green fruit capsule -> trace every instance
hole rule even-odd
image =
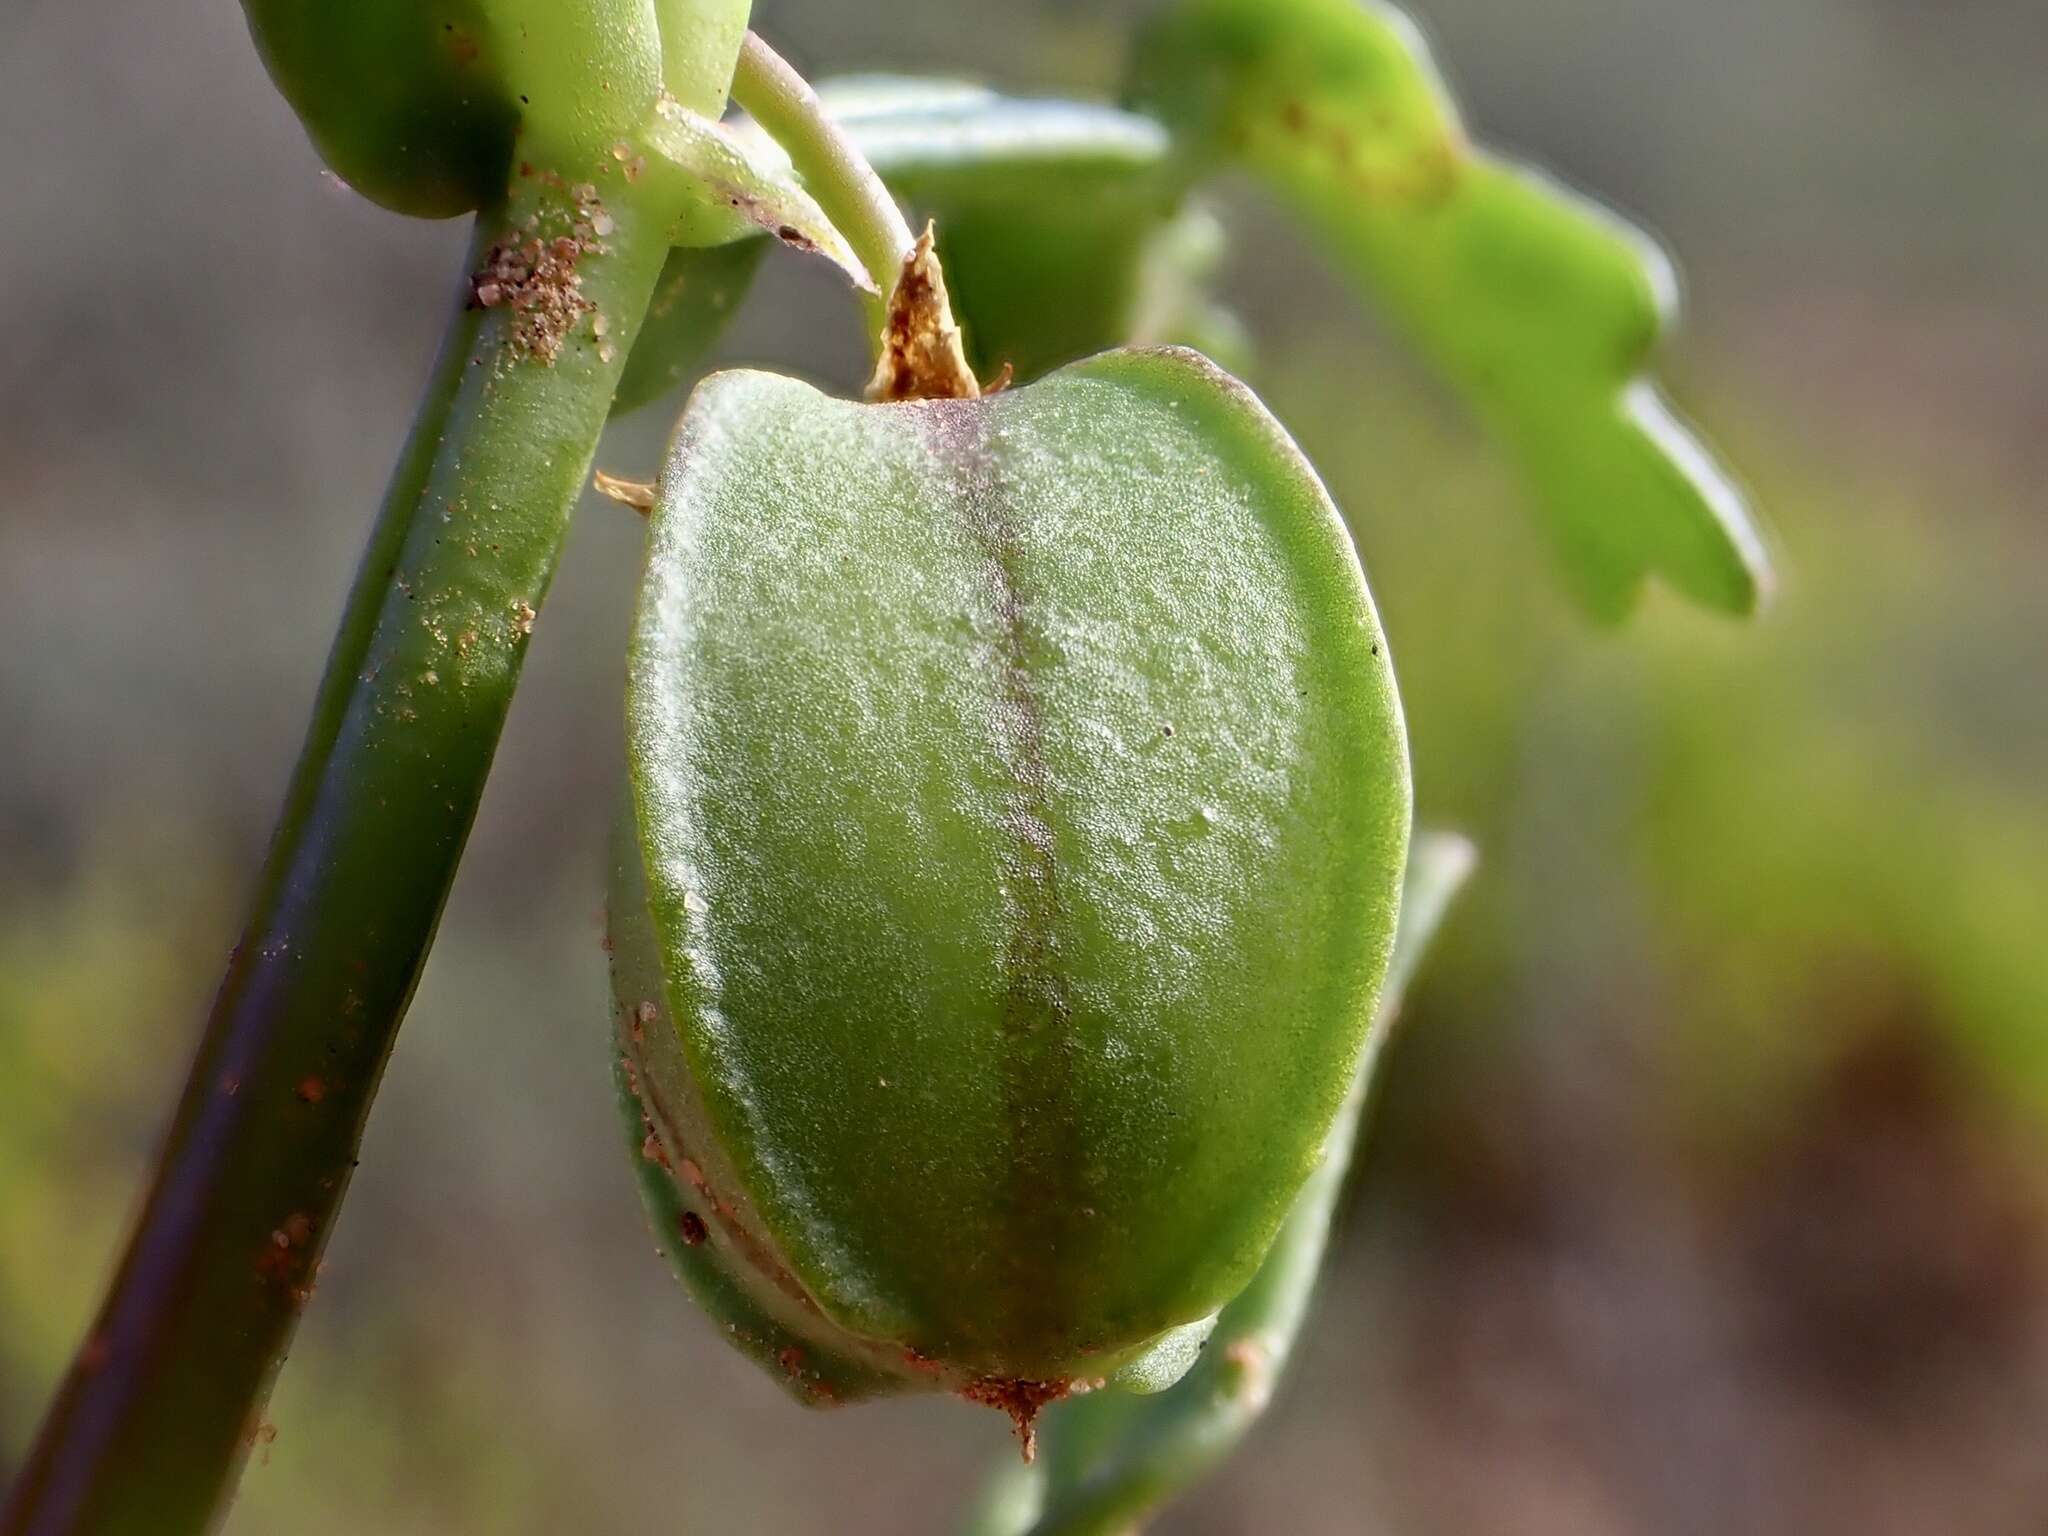
[[[1385,645],[1356,553],[1313,469],[1250,392],[1195,353],[1112,352],[983,400],[857,405],[765,373],[721,373],[695,391],[661,480],[632,646],[628,695],[630,787],[618,842],[611,915],[623,1097],[647,1196],[690,1288],[738,1342],[814,1403],[911,1390],[954,1391],[1029,1419],[1044,1401],[1106,1383],[1159,1388],[1190,1360],[1204,1324],[1255,1274],[1349,1089],[1387,965],[1407,844],[1410,800],[1404,732]]]

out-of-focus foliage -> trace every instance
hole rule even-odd
[[[194,961],[212,953],[225,916],[205,858],[176,828],[109,824],[81,862],[77,878],[53,895],[17,887],[0,890],[0,1384],[47,1379],[60,1367],[95,1298],[76,1279],[107,1264],[132,1195],[135,1165],[150,1147],[152,1126],[136,1123],[134,1107],[168,1091],[177,1049],[203,996]],[[29,1403],[0,1401],[0,1422],[13,1427]]]
[[[1143,257],[1179,201],[1164,131],[1151,120],[1098,105],[1005,97],[981,88],[926,81],[856,79],[828,84],[820,94],[917,218],[935,219],[951,291],[974,366],[985,375],[1008,363],[1023,380],[1130,339],[1142,295]]]
[[[671,394],[696,378],[703,361],[731,321],[750,284],[767,244],[761,239],[748,239],[703,247],[678,247],[669,255],[614,396],[613,414],[621,414]]]
[[[1345,272],[1467,399],[1528,475],[1573,589],[1596,616],[1620,618],[1652,572],[1703,605],[1740,614],[1755,608],[1770,577],[1760,537],[1737,489],[1671,408],[1646,370],[1660,333],[1675,313],[1678,287],[1669,262],[1647,237],[1538,172],[1474,148],[1411,20],[1380,0],[1181,0],[1147,27],[1137,48],[1131,90],[1136,102],[1160,112],[1200,163],[1241,163],[1273,184],[1305,219]]]

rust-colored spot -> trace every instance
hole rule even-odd
[[[323,1101],[327,1092],[326,1084],[317,1076],[310,1075],[301,1080],[296,1089],[297,1096],[306,1103],[316,1105]]]
[[[673,1167],[668,1154],[655,1133],[650,1128],[643,1140],[641,1151],[643,1159],[656,1164],[666,1171],[673,1172]]]
[[[700,1245],[708,1239],[708,1229],[702,1218],[693,1212],[684,1211],[678,1219],[679,1236],[685,1245],[693,1247]]]
[[[1231,1342],[1224,1355],[1237,1372],[1234,1395],[1255,1409],[1263,1407],[1270,1396],[1272,1385],[1271,1352],[1263,1340],[1248,1336]]]
[[[301,1212],[293,1214],[272,1231],[257,1257],[256,1268],[260,1277],[282,1289],[296,1300],[303,1299],[301,1293],[311,1294],[306,1288],[308,1245],[315,1230],[313,1218]]]

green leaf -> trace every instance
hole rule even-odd
[[[984,376],[1009,363],[1021,380],[1125,342],[1190,344],[1228,354],[1242,343],[1233,323],[1206,297],[1214,250],[1194,259],[1208,216],[1194,214],[1195,238],[1177,227],[1185,183],[1166,132],[1155,120],[1102,104],[1010,97],[965,81],[864,75],[824,82],[819,97],[895,194],[917,218],[934,220],[951,296],[973,366]],[[736,124],[764,161],[774,153],[756,127]]]
[[[620,1050],[634,1061],[648,1124],[705,1236],[697,1255],[793,1340],[772,1352],[800,1388],[885,1379],[894,1391],[1029,1389],[1049,1397],[1100,1380],[1215,1314],[1257,1274],[1351,1089],[1391,950],[1410,808],[1405,742],[1387,651],[1349,536],[1311,467],[1251,393],[1193,353],[1114,352],[984,399],[861,406],[766,373],[721,373],[700,386],[682,420],[657,499],[629,669],[628,718],[641,882],[619,879],[611,915]]]
[[[958,83],[858,79],[827,83],[820,95],[902,202],[936,224],[949,287],[972,365],[985,376],[1007,362],[1021,379],[1125,342],[1188,340],[1180,331],[1138,336],[1146,252],[1182,195],[1166,132],[1155,121],[1104,105],[1014,98]]]
[[[612,415],[618,416],[667,395],[693,377],[726,328],[744,296],[767,245],[752,239],[715,246],[675,248],[670,252],[614,396]]]
[[[1539,172],[1473,146],[1412,22],[1378,0],[1178,0],[1140,36],[1130,97],[1168,120],[1196,163],[1242,163],[1269,184],[1303,217],[1342,269],[1458,390],[1527,475],[1570,585],[1592,614],[1614,620],[1629,611],[1646,576],[1656,574],[1696,601],[1731,614],[1753,611],[1771,582],[1765,546],[1740,494],[1645,371],[1676,306],[1676,283],[1667,260],[1644,234]]]
[[[1035,1490],[1006,1467],[969,1528],[983,1536],[1078,1536],[1134,1530],[1147,1516],[1190,1487],[1233,1451],[1264,1410],[1306,1318],[1374,1074],[1409,980],[1474,862],[1472,846],[1459,836],[1418,834],[1411,852],[1395,950],[1370,1046],[1316,1171],[1302,1191],[1255,1280],[1223,1312],[1199,1362],[1172,1388],[1151,1398],[1118,1392],[1097,1393],[1054,1408],[1048,1415],[1045,1473]]]
[[[1069,178],[1092,173],[1128,191],[1167,179],[1172,141],[1156,120],[1103,104],[1058,99],[1010,97],[966,81],[892,76],[852,76],[820,83],[819,94],[829,113],[849,131],[879,173],[910,197],[951,190],[965,195],[998,197],[1020,187],[1031,193],[1069,186]]]
[[[670,197],[685,207],[669,232],[676,246],[716,246],[765,231],[795,247],[825,255],[861,290],[872,293],[877,289],[849,244],[804,187],[779,147],[757,132],[748,133],[665,100],[639,129],[638,140],[655,152],[656,159],[643,173],[667,178]]]

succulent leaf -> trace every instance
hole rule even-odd
[[[1196,165],[1241,164],[1269,183],[1304,220],[1344,273],[1458,390],[1527,476],[1569,585],[1591,614],[1611,621],[1630,610],[1647,575],[1658,575],[1694,601],[1732,614],[1752,611],[1770,587],[1768,553],[1738,489],[1668,403],[1648,371],[1658,340],[1676,312],[1677,287],[1670,263],[1646,235],[1545,175],[1472,145],[1418,32],[1405,15],[1378,0],[1176,0],[1140,35],[1130,98],[1170,123]]]

